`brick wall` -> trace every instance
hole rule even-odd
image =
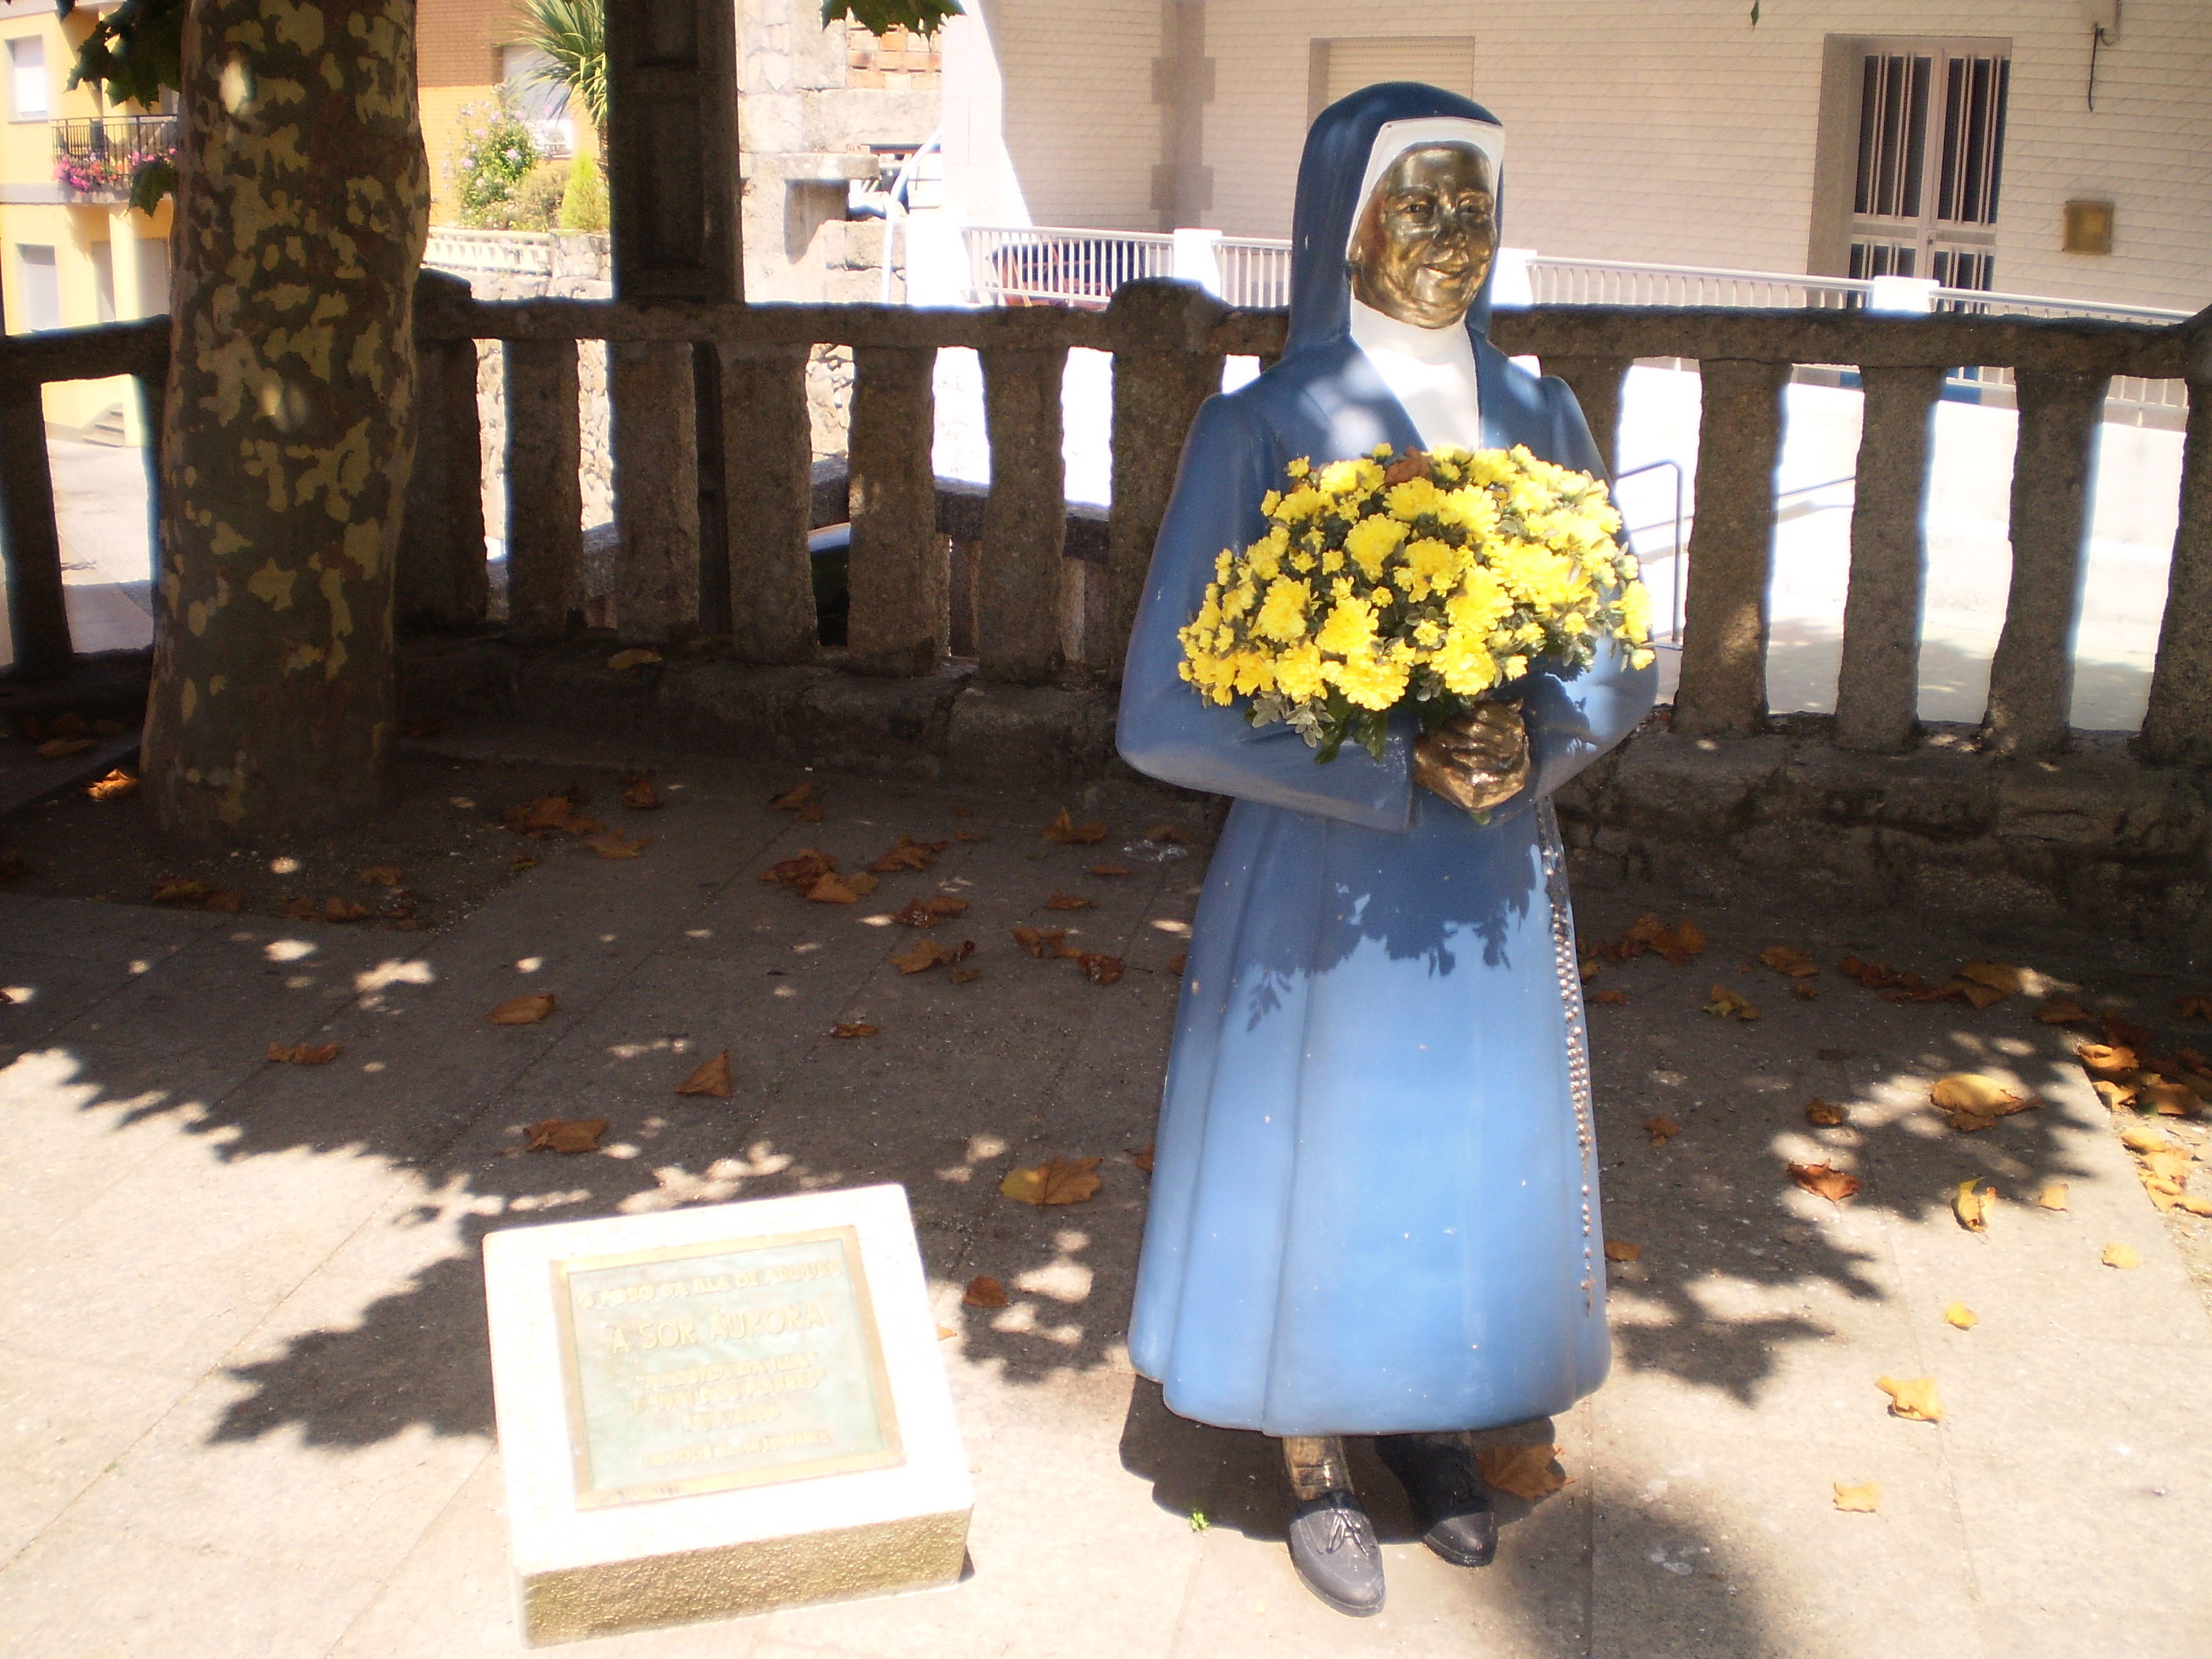
[[[508,0],[419,0],[416,25],[418,80],[423,88],[493,86],[501,79],[498,46],[515,32],[514,9]]]
[[[940,52],[927,40],[897,27],[880,38],[854,23],[847,27],[847,86],[857,88],[878,88],[901,91],[935,91],[940,83],[942,65]]]

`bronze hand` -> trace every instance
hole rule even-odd
[[[1482,702],[1465,714],[1425,733],[1415,742],[1413,775],[1416,783],[1469,812],[1482,812],[1510,799],[1528,784],[1531,765],[1527,728],[1519,705],[1512,702]]]

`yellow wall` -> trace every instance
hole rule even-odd
[[[11,333],[27,328],[21,249],[26,246],[53,248],[63,326],[88,326],[101,322],[95,248],[104,248],[112,270],[115,320],[128,320],[167,311],[167,293],[144,294],[148,274],[167,268],[161,259],[173,218],[167,202],[151,219],[120,203],[92,201],[74,203],[0,203],[0,301]],[[52,120],[86,118],[102,112],[93,88],[64,88],[76,49],[91,22],[81,13],[64,25],[55,18],[51,5],[14,0],[0,9],[0,185],[45,190],[54,183]],[[126,442],[143,443],[144,426],[134,387],[129,377],[51,384],[44,394],[49,426],[75,433],[120,409]],[[7,41],[29,35],[43,37],[48,85],[48,118],[15,120]]]

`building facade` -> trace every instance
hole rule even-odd
[[[130,320],[166,313],[169,308],[168,204],[150,217],[129,207],[129,183],[136,164],[174,151],[174,123],[163,112],[108,108],[93,86],[64,88],[79,46],[93,22],[83,6],[66,22],[57,18],[52,0],[0,0],[0,310],[9,332]],[[143,443],[146,426],[134,384],[128,377],[50,385],[44,392],[47,425],[58,433],[119,443]]]
[[[1153,231],[1201,225],[1234,236],[1286,237],[1298,150],[1310,115],[1334,97],[1382,79],[1418,78],[1471,94],[1500,116],[1509,132],[1508,240],[1549,256],[1831,275],[1910,274],[2000,291],[2194,310],[2212,299],[2212,6],[2179,0],[1767,0],[1755,26],[1746,0],[1103,0],[1074,10],[1060,0],[976,0],[945,34],[945,209],[967,222]]]

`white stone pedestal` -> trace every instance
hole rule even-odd
[[[522,1633],[534,1645],[951,1583],[962,1573],[972,1492],[903,1188],[888,1186],[503,1231],[485,1238],[485,1271],[496,1405]]]

